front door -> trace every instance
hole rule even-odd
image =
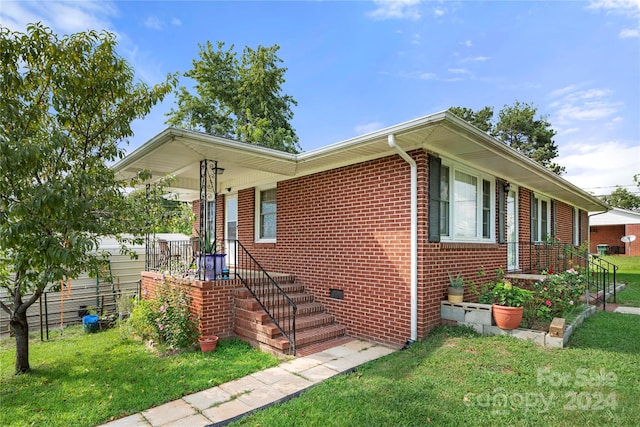
[[[234,267],[236,263],[236,250],[237,230],[237,206],[238,200],[237,195],[230,195],[225,197],[226,204],[225,215],[226,213],[225,222],[225,248],[227,256],[226,261],[228,267]]]
[[[507,267],[508,271],[513,271],[518,270],[519,266],[518,251],[518,231],[517,208],[517,189],[510,189],[507,198]]]

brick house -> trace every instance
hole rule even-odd
[[[202,191],[201,162],[210,158],[224,173],[217,176],[215,214],[216,234],[227,241],[227,264],[234,268],[236,239],[267,271],[286,275],[329,314],[347,335],[397,347],[423,337],[440,322],[440,302],[447,297],[448,273],[476,281],[478,270],[492,271],[498,268],[522,273],[532,270],[530,246],[555,235],[562,242],[578,246],[588,240],[588,212],[608,210],[601,201],[448,112],[441,112],[308,152],[292,154],[181,129],[167,128],[114,166],[121,177],[147,168],[157,177],[172,174],[177,178],[171,190],[182,200],[194,201],[194,212],[203,215],[202,203],[211,203]],[[224,312],[233,311],[223,322],[202,328],[224,335],[240,334],[250,326],[245,320],[231,319],[246,308],[236,297],[224,297]],[[219,292],[218,280],[204,285]],[[201,316],[207,307],[196,307]]]
[[[597,253],[597,245],[607,245],[607,253],[615,255],[640,255],[640,213],[618,208],[614,208],[610,211],[602,214],[591,215],[589,224],[590,228],[590,252]],[[636,236],[633,242],[622,242],[621,238],[625,236]]]

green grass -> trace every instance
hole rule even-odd
[[[602,258],[618,266],[618,272],[616,278],[617,282],[622,282],[626,284],[624,291],[617,294],[616,301],[619,305],[640,307],[640,256],[606,256]]]
[[[440,327],[425,340],[416,344],[409,349],[366,364],[354,373],[329,380],[290,401],[245,418],[233,424],[237,426],[423,426],[477,426],[498,425],[521,426],[600,426],[605,425],[636,426],[640,417],[640,397],[637,392],[640,382],[640,338],[639,317],[614,313],[599,313],[565,349],[545,349],[527,342],[505,337],[482,337],[465,328]],[[593,331],[608,323],[611,316],[616,317],[615,328],[609,328],[601,334]],[[620,339],[620,331],[635,328],[625,339]]]
[[[575,330],[566,349],[546,349],[527,342],[505,337],[480,336],[465,328],[441,327],[432,332],[429,337],[406,350],[366,364],[353,373],[329,380],[288,402],[244,418],[231,425],[240,426],[463,426],[507,425],[512,426],[637,426],[640,417],[640,316],[598,312]],[[627,282],[627,288],[618,295],[618,303],[640,306],[640,257],[605,257],[620,267],[618,280]]]
[[[92,426],[146,409],[278,364],[275,357],[256,351],[238,340],[221,340],[213,354],[194,351],[161,357],[147,349],[142,342],[122,339],[117,328],[96,334],[84,334],[81,327],[67,327],[63,335],[45,343],[34,336],[30,343],[30,361],[32,372],[25,375],[14,376],[15,346],[13,339],[0,342],[0,425],[5,426]]]

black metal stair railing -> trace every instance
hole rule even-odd
[[[539,242],[532,243],[528,242],[519,242],[518,248],[521,259],[525,261],[522,270],[526,272],[537,273],[544,271],[558,273],[573,268],[585,275],[587,282],[588,298],[602,303],[603,309],[606,309],[606,299],[611,291],[616,302],[616,276],[618,267],[614,264],[599,257],[585,252],[574,246],[566,244]]]
[[[296,355],[296,323],[297,305],[278,284],[262,267],[258,262],[240,242],[236,240],[235,269],[235,275],[252,294],[290,344],[289,349],[289,354]]]
[[[589,291],[595,291],[595,300],[603,303],[603,310],[606,310],[606,299],[612,287],[613,298],[613,302],[616,303],[616,277],[618,266],[595,255],[591,255],[589,258],[589,267],[587,271],[589,272]]]

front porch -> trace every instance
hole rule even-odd
[[[518,268],[507,271],[505,277],[509,278],[521,283],[529,283],[546,279],[544,272],[549,274],[558,273],[573,269],[584,275],[587,283],[587,293],[585,297],[587,303],[600,304],[605,311],[608,297],[612,297],[614,304],[616,300],[616,284],[617,266],[605,260],[594,254],[589,253],[576,246],[557,242],[517,242],[508,244],[508,254],[518,257],[513,261],[509,259],[507,264],[516,264]]]
[[[304,286],[296,282],[295,277],[289,274],[265,271],[261,266],[239,241],[234,241],[233,265],[227,266],[223,263],[211,266],[214,273],[203,274],[204,264],[196,262],[199,256],[192,239],[187,240],[155,242],[147,252],[152,254],[152,262],[147,263],[147,271],[142,273],[142,298],[154,298],[157,287],[167,284],[173,287],[181,287],[190,298],[192,312],[198,319],[200,332],[204,335],[216,335],[222,338],[236,336],[257,348],[273,354],[304,355],[338,345],[346,339],[346,328],[336,323],[334,316],[327,313],[323,304],[316,301],[314,295],[306,291]]]

